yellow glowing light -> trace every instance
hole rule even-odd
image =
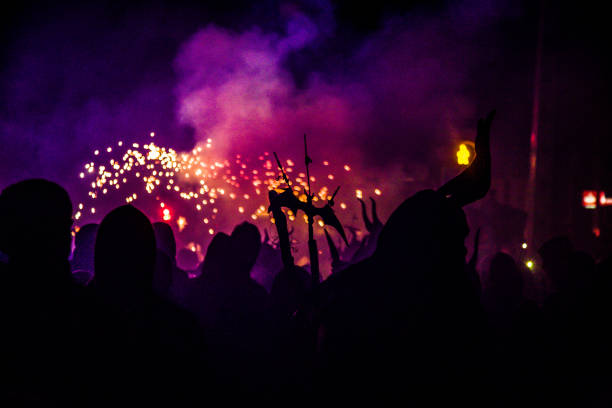
[[[150,137],[154,137],[155,135],[154,131],[153,133],[152,131],[150,134]]]
[[[240,213],[244,213],[244,209],[241,205],[239,208],[238,206],[238,210]]]
[[[211,227],[208,231],[210,235],[213,235],[214,233],[214,229],[212,228]]]
[[[344,165],[344,170],[348,171],[352,170],[351,169],[349,165]]]
[[[357,189],[356,192],[356,197],[360,199],[364,198],[363,197],[363,193],[362,190]]]
[[[523,242],[521,246],[523,248],[521,249],[526,249],[528,246],[526,242]]]
[[[322,220],[318,220],[318,224],[321,228],[322,227],[324,226],[324,222]]]
[[[341,203],[340,206],[342,209],[346,209],[347,207],[345,203]]]
[[[99,150],[95,150],[94,153],[94,155],[98,155],[99,154]]]
[[[533,269],[535,265],[533,261],[531,260],[527,260],[525,264],[530,270],[534,270]]]
[[[469,165],[470,153],[470,152],[467,148],[467,146],[463,143],[459,145],[459,149],[456,154],[457,158],[457,163],[461,165]]]
[[[380,196],[382,193],[380,189],[377,188],[374,190],[375,194]]]

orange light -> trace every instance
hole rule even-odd
[[[592,190],[585,190],[584,192],[583,190],[582,204],[584,208],[589,209],[595,209],[597,205],[597,192]]]

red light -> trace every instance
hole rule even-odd
[[[164,208],[162,211],[162,217],[164,221],[168,221],[172,218],[170,210],[168,208]]]
[[[602,206],[607,206],[612,205],[612,198],[606,197],[604,190],[599,193],[599,205]]]

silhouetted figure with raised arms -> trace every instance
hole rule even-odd
[[[340,393],[356,389],[379,394],[416,398],[418,393],[427,394],[431,401],[444,397],[444,392],[451,391],[476,393],[476,380],[481,377],[481,364],[478,357],[483,340],[484,318],[472,280],[466,268],[464,240],[469,231],[464,212],[461,207],[483,197],[489,189],[490,177],[489,130],[493,114],[479,121],[476,142],[477,157],[469,168],[437,191],[429,190],[421,191],[405,201],[393,212],[382,230],[373,256],[330,277],[325,284],[321,353],[322,375],[321,388]]]

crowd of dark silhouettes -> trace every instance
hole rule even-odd
[[[405,200],[383,225],[375,213],[370,221],[365,203],[361,202],[368,236],[341,253],[335,251],[332,275],[319,285],[317,302],[313,301],[310,275],[304,268],[282,266],[278,250],[253,225],[245,222],[235,227],[231,234],[216,233],[197,272],[177,267],[177,245],[169,224],[153,223],[131,204],[111,210],[98,225],[89,224],[79,228],[71,258],[72,201],[60,185],[41,179],[26,180],[5,188],[0,195],[0,250],[8,257],[1,267],[3,399],[15,405],[186,405],[209,402],[216,398],[277,398],[278,404],[320,398],[330,394],[344,399],[376,394],[411,402],[425,397],[430,404],[469,399],[472,405],[565,404],[577,406],[606,406],[611,400],[612,331],[608,330],[612,313],[612,259],[595,260],[587,253],[574,250],[568,238],[559,237],[546,242],[539,251],[550,294],[542,301],[526,297],[524,287],[532,273],[504,252],[492,257],[488,270],[477,271],[473,262],[466,262],[465,239],[469,231],[462,206],[487,194],[489,180],[467,193],[464,174],[439,190],[424,190]],[[251,277],[260,257],[276,258],[276,268],[265,288]],[[479,154],[486,160],[491,116],[479,124],[479,133],[487,133]],[[486,163],[475,162],[469,171],[486,173]]]

